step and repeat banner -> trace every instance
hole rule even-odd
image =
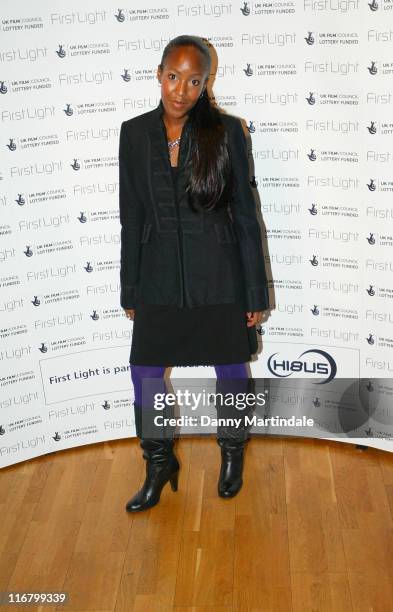
[[[310,382],[344,378],[383,379],[387,397],[393,393],[388,383],[393,374],[393,142],[393,89],[392,0],[275,0],[268,2],[133,1],[120,6],[112,0],[80,3],[43,0],[33,3],[6,0],[1,3],[0,93],[1,141],[0,180],[0,463],[5,466],[61,449],[135,435],[129,360],[132,327],[119,304],[118,140],[121,122],[158,106],[160,94],[155,72],[167,41],[181,33],[206,37],[217,59],[211,79],[216,103],[227,112],[242,118],[251,135],[252,155],[250,178],[263,219],[266,263],[272,280],[271,296],[275,306],[266,324],[257,329],[262,350],[251,366],[253,376],[274,380],[304,377]],[[367,444],[392,451],[388,402],[382,422],[366,429]],[[207,368],[173,368],[172,377],[206,376]]]

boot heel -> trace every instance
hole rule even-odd
[[[178,479],[179,471],[175,472],[170,478],[170,483],[172,491],[174,491],[174,492],[178,490]]]

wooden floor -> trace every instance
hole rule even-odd
[[[182,465],[176,494],[166,485],[159,505],[146,512],[128,515],[124,510],[124,504],[143,482],[145,465],[136,439],[97,444],[48,455],[1,470],[0,502],[1,506],[1,545],[0,590],[38,592],[67,591],[71,602],[55,610],[76,611],[179,611],[350,612],[393,611],[393,454],[373,449],[362,451],[349,444],[321,440],[253,438],[246,451],[245,483],[238,496],[229,501],[217,497],[216,488],[219,465],[219,449],[213,437],[181,439],[177,444],[177,454]],[[32,610],[54,611],[55,607],[28,607]],[[16,610],[10,606],[1,610]]]

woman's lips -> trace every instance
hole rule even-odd
[[[180,102],[172,101],[172,105],[176,108],[181,109],[185,107],[187,105],[184,103]]]

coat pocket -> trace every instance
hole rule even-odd
[[[142,231],[141,240],[140,238],[140,243],[143,244],[147,243],[149,241],[152,227],[152,224],[144,224]]]
[[[233,227],[233,223],[219,224],[221,223],[215,223],[214,225],[217,241],[220,244],[233,244],[237,242],[237,239],[235,231]]]

